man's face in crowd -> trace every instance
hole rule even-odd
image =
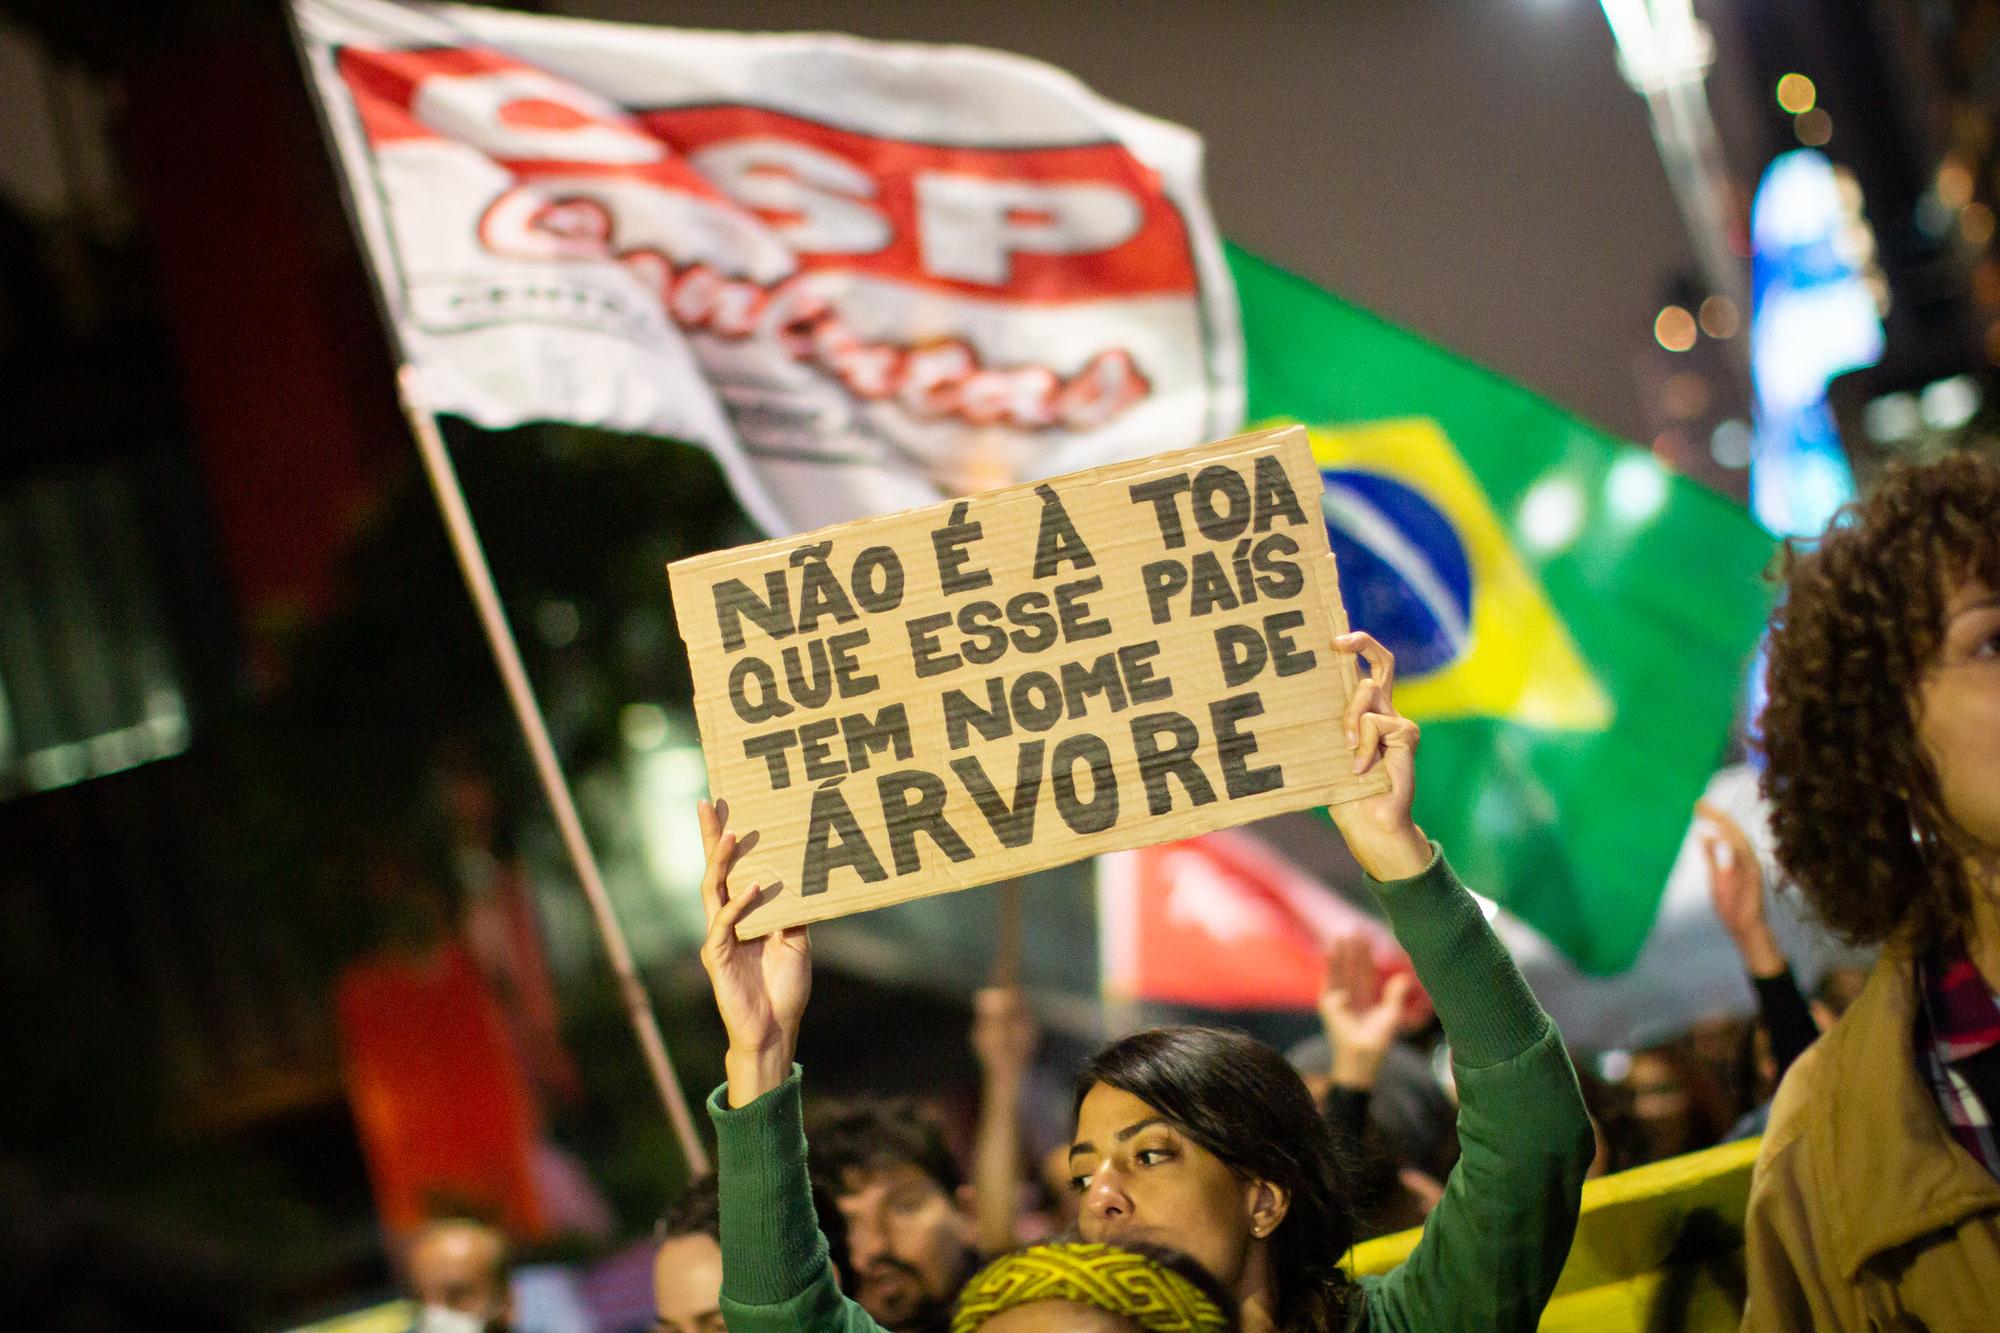
[[[412,1292],[424,1310],[425,1325],[443,1328],[505,1329],[511,1312],[505,1269],[505,1245],[497,1232],[473,1223],[441,1223],[427,1230],[411,1249],[409,1264]]]
[[[893,1330],[917,1329],[943,1320],[973,1266],[972,1223],[967,1215],[941,1184],[912,1163],[887,1163],[870,1169],[850,1171],[842,1181],[837,1204],[847,1226],[853,1297],[880,1323]]]
[[[668,1237],[657,1252],[653,1273],[656,1314],[655,1333],[727,1333],[719,1305],[722,1280],[722,1253],[716,1240],[702,1231]]]

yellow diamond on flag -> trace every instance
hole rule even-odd
[[[1397,704],[1418,720],[1489,717],[1550,730],[1599,730],[1612,721],[1611,699],[1582,659],[1571,636],[1465,463],[1434,420],[1411,418],[1308,430],[1326,487],[1322,505],[1340,568],[1341,589],[1352,624],[1373,634],[1397,655]]]

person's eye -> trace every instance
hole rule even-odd
[[[901,1213],[910,1213],[920,1210],[927,1200],[927,1196],[923,1191],[910,1190],[898,1192],[890,1197],[889,1204],[892,1209]]]
[[[1134,1159],[1140,1166],[1153,1166],[1172,1160],[1173,1155],[1171,1149],[1160,1147],[1142,1149],[1135,1153]]]
[[[1071,1190],[1079,1194],[1084,1192],[1090,1187],[1091,1175],[1086,1173],[1071,1176],[1068,1183]]]

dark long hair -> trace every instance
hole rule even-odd
[[[1343,1327],[1356,1289],[1338,1263],[1354,1242],[1356,1227],[1343,1157],[1300,1077],[1278,1052],[1245,1035],[1218,1029],[1183,1026],[1145,1030],[1111,1044],[1084,1066],[1076,1085],[1076,1109],[1093,1086],[1102,1083],[1134,1096],[1166,1117],[1198,1144],[1243,1176],[1272,1182],[1290,1194],[1287,1215],[1269,1238],[1277,1283],[1276,1324],[1292,1333],[1330,1333]]]

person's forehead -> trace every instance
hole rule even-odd
[[[497,1266],[502,1251],[497,1239],[477,1229],[468,1227],[439,1228],[420,1238],[411,1251],[410,1261],[413,1271],[458,1273],[470,1270],[489,1270]]]
[[[849,1168],[842,1175],[840,1198],[842,1204],[863,1203],[893,1189],[918,1185],[943,1193],[944,1186],[920,1166],[908,1160],[885,1159]]]
[[[654,1260],[653,1275],[656,1302],[663,1307],[668,1304],[685,1305],[694,1313],[703,1313],[715,1307],[719,1301],[722,1261],[719,1243],[705,1233],[696,1232],[669,1237],[659,1247]],[[690,1290],[694,1283],[701,1283],[702,1291]]]
[[[1090,1089],[1079,1108],[1076,1140],[1080,1141],[1095,1136],[1114,1135],[1123,1129],[1149,1120],[1162,1119],[1158,1110],[1134,1094],[1100,1082]],[[1101,1150],[1107,1145],[1097,1141],[1092,1145]]]
[[[683,1271],[712,1259],[719,1261],[721,1256],[719,1243],[705,1232],[692,1232],[667,1237],[660,1245],[655,1255],[654,1268],[657,1277]]]

